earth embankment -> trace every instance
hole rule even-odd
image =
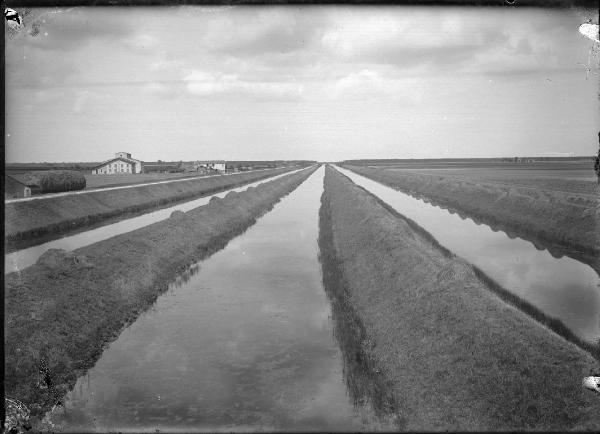
[[[539,430],[598,429],[600,425],[600,401],[595,394],[582,388],[581,380],[599,367],[591,354],[555,333],[502,298],[472,266],[443,248],[426,232],[329,167],[326,172],[320,222],[320,247],[325,279],[337,276],[336,297],[343,299],[360,325],[362,345],[362,357],[380,378],[377,382],[387,388],[384,401],[394,408],[405,430]]]
[[[86,370],[93,365],[102,352],[103,346],[114,339],[126,325],[134,321],[167,287],[168,283],[193,263],[220,249],[231,239],[245,230],[314,172],[314,167],[258,185],[240,193],[230,192],[222,199],[214,198],[208,204],[185,213],[175,211],[170,218],[131,232],[70,252],[53,249],[45,253],[36,264],[21,271],[8,274],[5,279],[5,394],[20,400],[30,407],[33,415],[38,418],[64,396]]]
[[[87,193],[53,197],[36,200],[11,202],[5,204],[5,239],[7,252],[48,241],[74,231],[115,220],[126,216],[130,217],[153,209],[157,209],[183,201],[195,199],[208,194],[212,194],[283,173],[292,169],[290,168],[234,174],[225,176],[217,176],[166,183],[109,190],[100,190]]]
[[[597,230],[600,219],[600,204],[595,196],[561,191],[488,182],[471,178],[462,179],[455,177],[418,173],[414,171],[390,170],[345,165],[345,167],[359,174],[415,197],[424,199],[436,205],[456,210],[463,215],[531,241],[548,249],[552,254],[560,256],[566,254],[588,264],[600,273],[600,247]]]

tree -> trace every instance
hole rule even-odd
[[[598,134],[599,141],[599,145],[598,154],[595,158],[594,169],[596,173],[598,182],[599,185],[600,183],[600,131]]]

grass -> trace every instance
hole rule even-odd
[[[476,276],[486,284],[487,288],[495,293],[503,300],[518,308],[523,312],[567,340],[573,343],[591,354],[596,360],[600,361],[600,343],[597,344],[591,343],[581,338],[574,333],[560,320],[547,314],[529,302],[503,287],[491,278],[475,265],[470,264]],[[438,242],[439,241],[426,230],[413,220],[401,214],[396,210],[378,197],[372,194],[362,187],[355,184],[354,186],[373,198],[379,205],[392,215],[405,221],[412,230],[428,242],[447,258],[451,259],[456,257],[452,252]],[[352,182],[347,176],[338,172],[339,175]]]
[[[557,169],[544,166],[540,167],[533,166],[514,168],[494,167],[490,168],[478,167],[464,168],[448,170],[443,168],[437,169],[424,168],[416,169],[408,167],[398,168],[385,168],[394,171],[414,171],[418,173],[434,176],[439,176],[461,180],[466,180],[486,182],[515,187],[531,188],[555,192],[574,193],[574,197],[589,198],[588,195],[595,195],[597,191],[597,179],[589,163],[582,167],[574,164],[572,168]]]
[[[321,265],[323,286],[331,304],[334,336],[341,350],[344,367],[344,378],[348,390],[355,405],[360,406],[368,402],[379,418],[391,418],[398,429],[403,429],[404,418],[396,416],[397,407],[391,386],[381,374],[382,366],[373,356],[371,352],[372,345],[363,323],[349,300],[347,289],[348,286],[343,275],[341,264],[336,255],[333,243],[333,232],[331,222],[331,210],[324,194],[322,195],[319,213],[319,261]]]
[[[203,175],[195,172],[191,173],[153,173],[131,174],[118,174],[114,175],[102,174],[85,174],[87,185],[87,189],[99,188],[126,185],[132,185],[149,182],[155,182],[176,179],[182,179],[201,176]]]
[[[307,169],[260,185],[247,191],[212,200],[208,204],[185,213],[175,211],[171,218],[125,234],[70,252],[51,250],[42,255],[36,264],[21,272],[8,274],[5,279],[5,394],[18,399],[29,407],[36,421],[52,407],[99,358],[105,345],[117,337],[121,330],[151,305],[177,275],[190,269],[190,265],[226,245],[230,239],[243,232],[285,195],[292,191],[315,170]],[[52,387],[41,387],[49,379]],[[44,375],[40,374],[40,366],[46,366]]]
[[[598,242],[597,227],[599,212],[597,196],[545,189],[541,183],[534,187],[526,187],[482,180],[481,176],[473,175],[469,177],[426,173],[413,170],[388,170],[365,167],[347,166],[350,170],[415,197],[423,198],[436,205],[456,210],[461,214],[508,232],[548,248],[551,253],[558,255],[566,254],[587,263],[597,271],[600,271],[600,246]]]
[[[323,204],[329,206],[330,218],[321,220],[321,224],[331,226],[333,247],[343,279],[344,295],[363,326],[370,355],[381,368],[384,384],[390,385],[402,430],[539,430],[598,429],[600,425],[600,401],[597,396],[581,387],[581,379],[598,368],[598,361],[589,353],[560,336],[499,296],[501,291],[468,263],[441,249],[426,232],[387,208],[373,196],[355,185],[347,178],[327,168]]]
[[[291,169],[276,169],[271,171],[244,173],[223,177],[211,177],[172,183],[94,192],[83,194],[20,202],[5,203],[5,238],[7,242],[7,251],[14,250],[16,246],[23,248],[53,239],[78,229],[85,228],[116,217],[131,216],[179,202],[194,199],[289,171]]]

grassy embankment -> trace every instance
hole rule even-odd
[[[19,399],[31,408],[32,414],[38,418],[46,411],[74,385],[77,378],[93,365],[100,355],[105,344],[115,338],[126,325],[134,321],[140,313],[150,306],[173,278],[192,263],[206,257],[223,246],[233,237],[243,232],[285,195],[292,191],[313,172],[313,168],[272,180],[241,193],[230,192],[224,199],[214,198],[206,205],[187,212],[175,211],[170,218],[131,232],[68,253],[54,249],[45,253],[36,264],[18,273],[8,274],[5,279],[5,390],[7,395]]]
[[[86,193],[20,202],[5,203],[5,230],[6,252],[24,248],[54,239],[69,233],[113,222],[117,220],[175,204],[182,201],[194,199],[280,174],[290,170],[286,168],[261,172],[243,173],[225,176],[219,176],[169,183]]]
[[[600,206],[596,195],[545,189],[540,185],[533,188],[483,180],[472,177],[461,177],[401,170],[392,170],[353,166],[344,166],[357,173],[413,196],[425,199],[437,205],[456,210],[461,214],[529,240],[546,248],[556,256],[567,254],[591,265],[596,271],[600,272],[600,248],[597,231],[600,214]]]
[[[336,276],[340,282],[334,286],[335,297],[342,300],[360,324],[356,328],[363,346],[362,357],[379,384],[390,388],[384,401],[397,413],[400,428],[408,430],[448,429],[457,430],[553,429],[600,429],[600,401],[597,396],[581,387],[582,378],[598,367],[598,362],[587,352],[550,330],[502,299],[502,289],[488,284],[472,266],[443,248],[425,231],[340,174],[328,168],[326,172],[320,224],[321,251],[325,277]]]

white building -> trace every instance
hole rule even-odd
[[[226,164],[224,160],[212,160],[208,161],[200,161],[197,163],[198,167],[203,167],[208,169],[212,169],[221,172],[225,172],[226,168]]]
[[[116,174],[123,173],[136,174],[142,172],[142,163],[140,160],[132,159],[130,153],[122,152],[115,153],[115,158],[108,160],[93,168],[92,169],[92,174]]]

